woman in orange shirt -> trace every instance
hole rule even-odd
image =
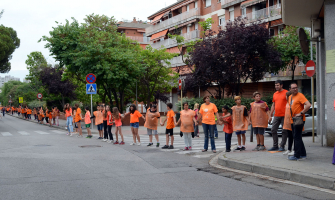
[[[81,113],[81,109],[80,109],[78,104],[76,102],[75,107],[76,111],[75,118],[75,122],[78,128],[79,134],[77,137],[83,137],[82,132],[81,123],[82,117]]]
[[[55,125],[57,122],[57,126],[59,126],[59,120],[60,112],[58,108],[56,106],[55,109]]]
[[[108,127],[107,122],[107,111],[108,113],[107,108],[107,106],[108,106],[109,109],[109,107],[107,104],[106,106],[103,106],[102,108],[103,112],[102,110],[103,116],[103,125],[104,133],[104,137],[103,141],[106,142],[108,141],[108,136],[107,127],[108,129],[107,125]]]
[[[112,117],[115,123],[116,129],[115,133],[116,137],[116,142],[113,144],[118,144],[122,145],[126,144],[124,143],[124,139],[121,128],[122,127],[122,123],[121,121],[124,117],[121,116],[117,107],[114,107],[113,109],[113,113],[111,117]],[[118,139],[118,133],[120,134],[121,138],[122,141],[119,144]]]
[[[40,123],[43,124],[44,122],[43,123],[45,115],[44,114],[43,107],[40,107],[40,111],[39,112],[41,121],[40,119]]]
[[[69,104],[70,103],[67,103],[64,108],[66,120],[67,120],[67,127],[68,131],[67,135],[73,136],[72,135],[73,131],[72,120],[73,122],[72,114],[72,110]]]
[[[97,139],[103,139],[103,115],[102,110],[103,106],[98,105],[97,107],[97,111],[95,111],[93,112],[94,116],[93,118],[95,118],[95,125],[96,125],[99,132],[99,138]]]
[[[137,145],[141,145],[140,141],[140,137],[138,133],[139,125],[139,118],[142,117],[145,121],[145,119],[141,113],[136,109],[136,105],[132,104],[129,109],[129,112],[124,115],[126,115],[130,114],[130,125],[133,138],[133,140],[134,142],[130,144],[136,144],[136,137],[138,142]]]

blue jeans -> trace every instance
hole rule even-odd
[[[226,146],[226,150],[231,150],[231,144],[232,132],[231,134],[225,133],[225,140]]]
[[[203,128],[205,137],[204,149],[207,150],[208,150],[208,139],[209,141],[208,137],[210,137],[211,147],[212,150],[216,150],[215,146],[214,135],[214,127],[217,125],[211,125],[202,123],[204,124],[202,124]]]
[[[214,130],[214,134],[217,139],[218,137],[217,125],[215,125]]]
[[[73,132],[73,124],[72,126],[73,117],[69,116],[71,117],[67,117],[67,128],[70,134],[71,133]]]

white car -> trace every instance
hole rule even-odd
[[[306,118],[303,132],[301,133],[304,134],[312,133],[312,106],[305,114]],[[316,103],[315,101],[314,108],[314,130],[316,134],[317,132],[317,126],[316,128],[317,122],[317,115],[316,117],[317,109]],[[271,131],[272,125],[272,121],[268,126],[265,131],[265,133],[268,133],[271,137],[272,135]],[[280,125],[277,131],[277,134],[280,135],[282,134],[282,125]],[[327,117],[326,118],[327,120]],[[273,121],[273,118],[272,119]]]

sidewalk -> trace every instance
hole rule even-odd
[[[239,152],[222,153],[218,159],[218,164],[227,167],[273,177],[311,185],[324,188],[335,190],[335,167],[332,162],[334,147],[321,147],[319,142],[312,143],[312,136],[304,136],[303,139],[307,153],[307,159],[298,161],[290,161],[287,159],[287,155],[283,155],[283,152],[254,151],[250,151],[255,147],[256,143],[247,142],[246,151]],[[270,140],[264,142],[267,148],[272,148],[272,141]],[[317,136],[315,141],[318,141]]]
[[[59,119],[59,126],[55,125],[51,126],[54,128],[58,128],[64,130],[66,130],[66,120],[63,120]],[[132,135],[130,126],[122,126],[122,133],[125,135]],[[165,126],[160,126],[159,124],[157,130],[159,135],[165,135],[166,128],[166,124],[165,122]],[[138,133],[141,135],[146,135],[147,133],[147,128],[143,127],[145,126],[140,126],[139,129]],[[95,125],[93,125],[93,129],[91,129],[92,134],[98,134],[97,126]],[[218,125],[217,127],[218,133],[223,133],[223,126]],[[180,128],[179,126],[174,128],[174,132],[175,134],[179,134],[180,130]],[[37,120],[34,120],[32,115],[32,120],[25,120],[33,123],[38,123]],[[82,122],[83,133],[87,133],[87,131],[83,123]],[[199,127],[199,133],[203,133],[203,129],[201,125]],[[17,116],[17,114],[14,114],[13,117],[15,117],[24,120],[23,118]],[[115,127],[114,128],[113,126],[112,131],[114,134]],[[44,122],[44,126],[48,125],[50,124],[45,124],[45,120]],[[5,115],[7,116],[11,116],[13,115]]]

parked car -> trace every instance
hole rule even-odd
[[[305,113],[306,119],[303,132],[301,133],[304,134],[312,133],[312,108],[311,108]],[[314,130],[316,134],[317,132],[317,126],[316,128],[317,121],[317,117],[316,115],[317,111],[317,107],[315,102],[314,107]],[[266,127],[265,133],[270,134],[268,135],[272,136],[271,130],[272,126],[272,120],[270,124],[269,122],[267,129]],[[282,125],[280,125],[278,129],[277,134],[280,135],[282,134]],[[273,121],[273,118],[272,119]]]

